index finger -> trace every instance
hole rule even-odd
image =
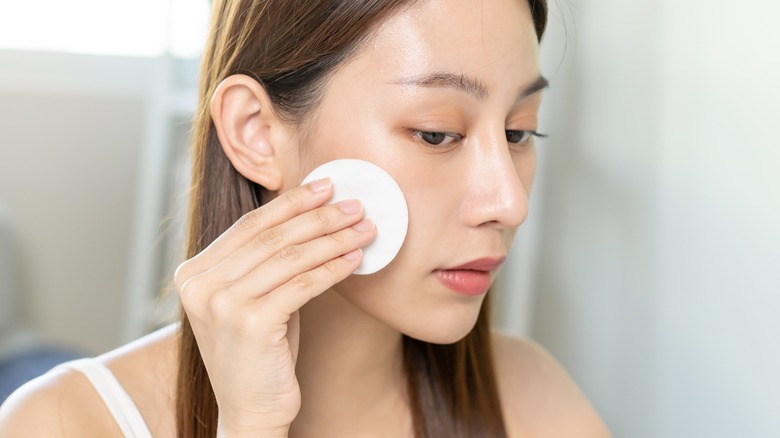
[[[289,190],[266,204],[245,214],[201,252],[186,262],[186,266],[180,267],[185,279],[203,273],[243,246],[259,232],[280,224],[321,205],[330,198],[332,191],[332,181],[327,177]],[[182,276],[177,272],[176,278]]]

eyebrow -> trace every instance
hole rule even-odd
[[[397,81],[392,82],[393,84],[429,88],[452,88],[464,92],[473,96],[479,100],[484,100],[489,93],[488,87],[478,79],[470,77],[464,74],[458,74],[443,72],[437,72],[422,75],[403,78]],[[519,101],[542,90],[549,87],[549,81],[540,75],[531,83],[524,88],[518,97]]]

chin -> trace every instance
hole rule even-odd
[[[445,287],[438,284],[438,280],[433,280],[433,285],[406,284],[402,283],[381,287],[381,291],[375,294],[366,294],[366,290],[376,286],[380,279],[352,276],[334,288],[338,295],[365,314],[402,334],[420,341],[436,344],[452,344],[461,340],[469,334],[475,326],[484,301],[484,296],[467,299],[455,296],[453,292],[441,290]],[[416,290],[416,294],[397,294],[396,290]]]
[[[423,324],[411,330],[401,331],[407,336],[425,342],[436,344],[452,344],[461,340],[469,334],[475,326],[479,312],[477,310],[472,317],[468,318],[452,314],[436,318],[427,319]]]

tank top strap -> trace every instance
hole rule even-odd
[[[85,358],[63,363],[59,367],[75,370],[85,375],[102,399],[125,437],[140,438],[153,438],[138,408],[110,370],[98,360],[91,358]]]

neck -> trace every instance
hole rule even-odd
[[[302,407],[290,430],[298,435],[332,436],[327,431],[337,432],[339,428],[347,427],[351,431],[359,430],[364,427],[376,430],[379,421],[396,422],[394,427],[398,427],[399,415],[404,412],[406,383],[402,365],[402,334],[361,311],[333,290],[329,290],[308,303],[300,311],[300,345],[296,371],[302,395]]]

